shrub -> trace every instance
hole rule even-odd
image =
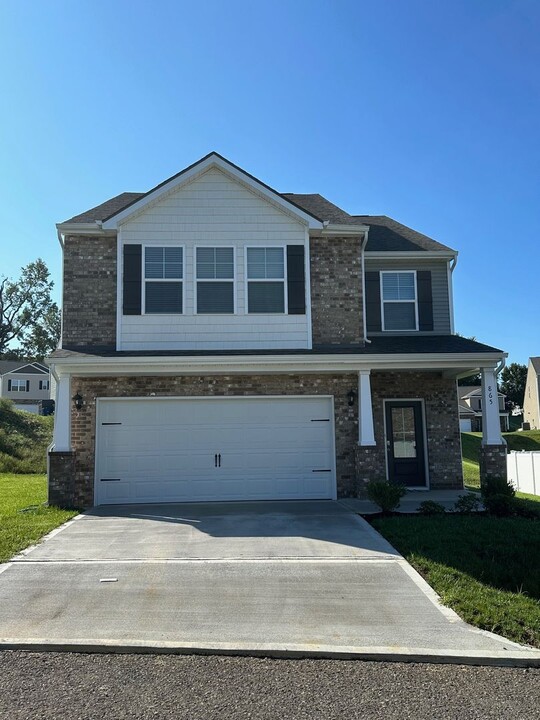
[[[383,513],[390,513],[398,507],[401,499],[406,494],[406,488],[402,485],[390,483],[384,480],[373,480],[368,483],[366,487],[368,498],[378,506],[380,507]]]
[[[482,485],[482,497],[484,505],[488,513],[500,517],[505,517],[513,514],[515,504],[514,500],[515,496],[515,490],[505,477],[497,476],[487,476]]]
[[[430,516],[444,514],[446,511],[445,507],[441,504],[431,500],[427,500],[420,503],[419,508],[419,514],[426,515]]]
[[[479,498],[477,494],[472,492],[468,493],[460,496],[455,503],[454,508],[455,511],[461,513],[468,513],[477,512],[480,508],[480,502]]]

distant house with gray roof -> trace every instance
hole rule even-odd
[[[523,412],[523,422],[530,424],[530,429],[536,430],[540,429],[540,356],[529,358],[528,369],[524,399]]]
[[[0,361],[0,397],[9,399],[13,401],[16,409],[39,414],[41,401],[47,401],[51,398],[50,375],[48,367],[39,362],[26,362],[22,360],[16,361]]]
[[[461,432],[482,432],[482,417],[483,415],[481,386],[458,386],[458,399],[460,426]],[[506,396],[502,393],[498,391],[498,400],[501,431],[505,432],[509,430],[509,414],[506,410],[505,403]]]

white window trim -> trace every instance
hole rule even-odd
[[[209,317],[213,317],[232,316],[238,314],[237,303],[237,246],[233,245],[223,245],[212,243],[206,244],[195,244],[193,247],[193,306],[195,315],[201,315]],[[233,313],[199,313],[197,305],[198,286],[198,282],[233,282]],[[233,249],[233,278],[197,278],[197,248]]]
[[[45,391],[50,389],[50,381],[48,380],[41,380],[39,381],[40,385],[39,389]]]
[[[287,246],[282,244],[274,243],[266,243],[263,245],[248,245],[244,246],[244,267],[245,289],[245,314],[251,316],[261,316],[266,317],[274,315],[280,317],[284,315],[288,315],[287,268]],[[284,312],[262,313],[255,313],[249,312],[249,282],[283,282],[284,302]],[[260,278],[250,279],[248,275],[248,260],[247,255],[249,249],[265,249],[267,248],[280,248],[283,250],[284,274],[284,278]]]
[[[387,332],[405,333],[410,332],[417,332],[419,328],[418,301],[417,280],[417,270],[386,270],[384,271],[380,271],[380,291],[381,313],[381,323],[382,331]],[[384,300],[383,281],[383,275],[387,274],[413,274],[414,278],[414,282],[415,300]],[[384,315],[384,303],[390,303],[396,304],[401,303],[414,303],[415,309],[415,327],[401,330],[397,330],[391,329],[387,330],[385,326]]]
[[[27,387],[27,381],[19,378],[12,378],[11,381],[11,392],[28,392]],[[14,383],[18,383],[17,387],[15,390],[14,386]],[[20,383],[23,383],[22,387],[21,388]]]
[[[156,316],[181,316],[185,314],[186,292],[186,274],[185,270],[186,266],[186,250],[184,245],[178,244],[160,244],[148,243],[142,245],[142,265],[141,270],[142,278],[141,301],[141,315]],[[182,313],[175,312],[146,313],[146,281],[151,282],[182,282]],[[147,247],[154,248],[182,248],[182,278],[145,278],[146,252]]]

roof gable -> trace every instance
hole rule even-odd
[[[212,169],[217,169],[253,193],[258,195],[283,211],[294,216],[311,228],[322,228],[322,221],[313,214],[291,201],[283,197],[272,188],[232,163],[217,153],[213,152],[197,162],[157,186],[140,197],[135,199],[123,208],[104,218],[102,224],[103,230],[114,230],[129,218],[141,213],[147,208],[167,196],[179,190]]]

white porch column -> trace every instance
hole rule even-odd
[[[490,368],[482,368],[482,384],[481,388],[482,404],[482,445],[501,445],[505,442],[502,437],[500,427],[499,406],[497,384],[494,370]]]
[[[359,446],[376,446],[374,434],[373,413],[370,380],[370,370],[360,370],[358,381],[358,398],[359,442]]]
[[[56,393],[53,440],[55,452],[67,451],[71,451],[71,437],[70,430],[71,424],[70,420],[71,412],[71,384],[69,375],[61,375],[58,380],[56,388]]]

